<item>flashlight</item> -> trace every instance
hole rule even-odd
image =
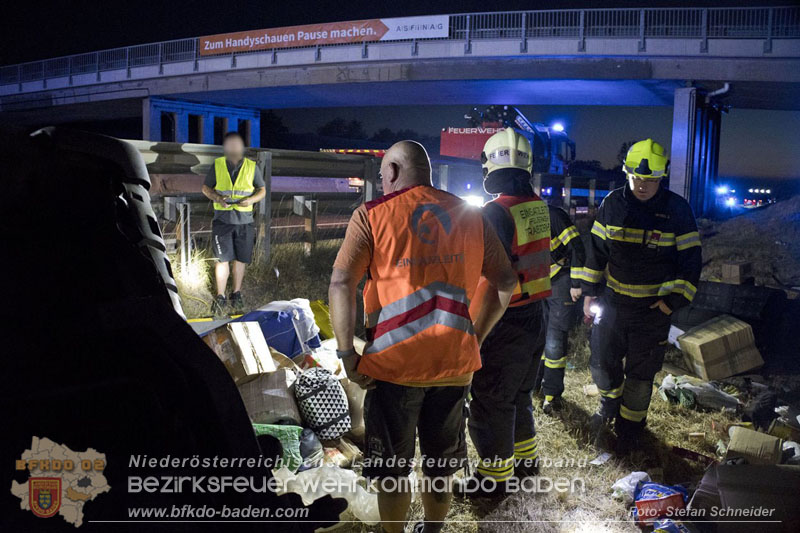
[[[597,304],[592,304],[590,307],[590,311],[593,315],[598,316],[601,314],[601,307]]]

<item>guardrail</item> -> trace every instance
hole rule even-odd
[[[465,53],[469,53],[471,41],[483,39],[520,39],[524,52],[527,39],[562,38],[576,38],[579,42],[579,50],[584,50],[585,39],[602,38],[636,38],[640,40],[640,50],[644,50],[645,40],[649,38],[695,38],[701,40],[701,50],[705,51],[707,39],[761,39],[765,41],[765,52],[770,51],[773,39],[800,38],[800,7],[781,7],[723,8],[672,8],[549,10],[459,14],[449,15],[449,33],[447,37],[425,40],[452,40],[465,42]],[[118,48],[0,67],[0,85],[6,85],[83,74],[100,73],[106,71],[195,60],[199,58],[198,37]],[[255,52],[237,52],[228,56]]]

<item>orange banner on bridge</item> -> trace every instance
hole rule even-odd
[[[447,37],[449,29],[449,16],[437,16],[378,19],[316,24],[229,33],[199,37],[199,50],[201,56],[282,48],[395,40]]]

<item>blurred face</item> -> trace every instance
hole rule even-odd
[[[245,147],[242,139],[236,136],[232,136],[224,141],[223,146],[224,154],[227,160],[237,162],[243,158]]]
[[[647,201],[655,196],[659,189],[661,178],[650,178],[644,179],[633,174],[628,174],[628,180],[629,186],[632,192],[637,199],[643,202]]]

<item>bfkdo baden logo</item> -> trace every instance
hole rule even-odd
[[[106,455],[90,448],[82,452],[76,452],[65,446],[46,438],[33,437],[30,449],[25,450],[17,461],[15,466],[17,471],[28,471],[29,477],[23,484],[12,480],[11,493],[20,499],[20,509],[30,511],[38,518],[49,518],[59,515],[67,522],[79,527],[83,522],[85,504],[111,488],[103,474],[106,464]]]
[[[37,516],[41,518],[48,518],[56,514],[60,508],[61,504],[61,478],[31,478],[28,480],[29,492],[29,500],[30,510]]]

